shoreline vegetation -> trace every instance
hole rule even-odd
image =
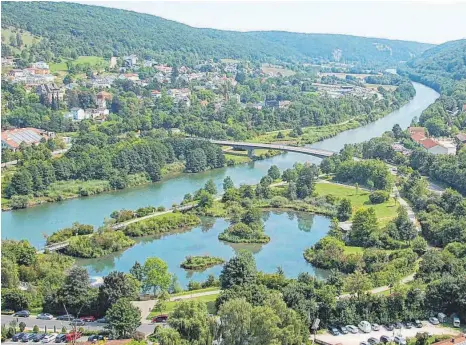
[[[270,132],[257,136],[251,140],[246,140],[251,142],[270,143],[279,142],[297,145],[311,144],[317,142],[333,137],[345,131],[361,127],[384,117],[408,103],[411,99],[402,101],[396,106],[392,106],[385,111],[380,112],[376,114],[371,114],[371,119],[366,116],[352,119],[340,123],[317,127],[303,127],[298,134],[295,129],[280,130]],[[70,180],[68,181],[58,181],[51,184],[47,190],[48,196],[37,197],[29,200],[28,196],[19,196],[15,197],[16,200],[2,198],[1,203],[2,211],[9,211],[37,206],[42,204],[68,200],[85,196],[91,196],[109,192],[114,192],[119,190],[112,187],[109,181],[105,180],[90,180],[86,181],[76,180]],[[225,166],[232,166],[240,164],[250,163],[255,160],[269,159],[282,153],[278,151],[268,150],[259,150],[257,155],[252,159],[247,156],[247,151],[224,151]],[[161,167],[161,179],[156,183],[161,183],[182,174],[186,169],[185,162],[177,161]],[[123,190],[134,187],[146,185],[154,183],[145,173],[137,173],[132,175],[128,175],[128,180],[126,186]],[[15,172],[14,168],[10,171]]]
[[[203,256],[187,256],[184,261],[179,265],[186,270],[202,271],[206,269],[214,266],[224,264],[225,260],[219,257],[213,257],[207,255]]]

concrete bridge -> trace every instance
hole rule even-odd
[[[231,146],[237,148],[248,150],[248,156],[252,157],[254,149],[266,149],[283,151],[300,153],[315,156],[320,158],[324,158],[332,156],[335,152],[331,151],[306,147],[293,146],[276,144],[255,143],[243,142],[216,140],[211,139],[210,142],[217,145],[227,146]]]

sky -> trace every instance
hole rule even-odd
[[[110,1],[101,0],[82,1],[75,2],[125,9],[155,15],[197,27],[239,31],[276,30],[310,33],[336,33],[370,37],[408,40],[438,44],[451,40],[466,38],[466,1],[437,0],[433,1],[270,1]]]

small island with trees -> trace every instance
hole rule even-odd
[[[260,209],[251,207],[245,211],[239,220],[234,218],[231,219],[231,225],[217,237],[221,240],[234,243],[267,243],[270,241],[270,237],[264,233],[264,227],[262,221]]]
[[[205,255],[203,256],[187,256],[184,261],[179,266],[187,270],[204,270],[206,269],[214,266],[224,264],[225,260],[219,257],[214,257]]]

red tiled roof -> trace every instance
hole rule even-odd
[[[466,133],[460,133],[456,135],[456,138],[462,142],[465,142],[466,140]]]
[[[423,127],[409,127],[408,130],[409,133],[412,134],[417,133],[421,133],[425,134],[425,128]]]
[[[466,343],[466,337],[464,336],[458,336],[460,337],[446,339],[439,342],[434,343],[431,345],[443,345],[452,344],[461,345]]]
[[[425,135],[424,133],[414,132],[415,133],[411,134],[411,139],[418,143],[419,143],[423,140],[426,139]]]
[[[15,129],[2,131],[1,135],[1,139],[4,143],[13,148],[18,148],[23,141],[26,144],[34,144],[39,143],[43,136],[41,130],[34,128],[19,128]],[[43,137],[47,138],[46,136]]]
[[[430,138],[428,138],[426,139],[421,141],[420,143],[424,148],[429,149],[434,147],[440,144],[437,143],[437,142]]]

